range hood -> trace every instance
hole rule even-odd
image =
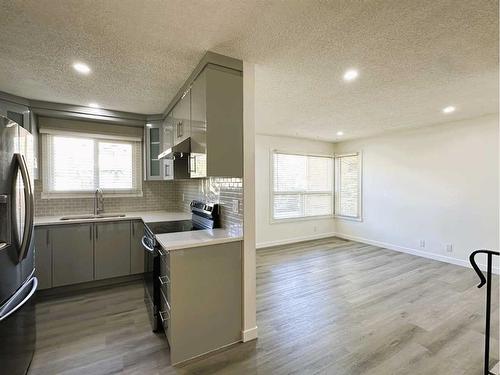
[[[158,156],[159,159],[172,159],[176,156],[182,155],[186,155],[191,153],[191,139],[189,136],[188,138],[184,140],[178,144],[166,150],[160,154]]]

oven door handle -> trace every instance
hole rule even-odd
[[[143,247],[148,251],[152,253],[154,252],[154,248],[148,244],[147,245],[148,239],[146,236],[143,236],[141,240]]]

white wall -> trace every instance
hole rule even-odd
[[[499,250],[499,151],[498,116],[486,116],[476,119],[444,124],[355,141],[336,143],[336,152],[363,151],[363,222],[336,220],[336,229],[339,235],[353,239],[464,265],[468,264],[468,254],[474,249],[485,248]],[[446,244],[453,244],[453,252],[446,252]],[[420,247],[420,239],[425,240],[425,248]]]
[[[257,134],[255,143],[256,147],[256,174],[255,178],[256,184],[256,237],[257,247],[263,247],[334,235],[335,229],[335,223],[333,219],[315,219],[276,223],[271,223],[270,202],[271,181],[270,180],[271,150],[287,151],[298,153],[305,153],[333,155],[334,147],[333,143],[299,139],[286,137],[280,137],[261,135]]]

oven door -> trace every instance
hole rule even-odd
[[[146,232],[142,239],[142,242],[144,250],[145,263],[144,285],[145,289],[144,294],[144,299],[152,327],[153,331],[157,331],[159,327],[157,323],[158,319],[157,314],[157,305],[155,296],[156,290],[155,285],[155,275],[158,275],[159,271],[159,260],[156,252],[154,248],[154,241]]]

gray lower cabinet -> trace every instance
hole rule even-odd
[[[145,260],[144,249],[141,241],[144,234],[144,225],[142,221],[139,220],[130,222],[131,229],[130,242],[130,273],[133,274],[144,273],[145,270],[144,265],[145,267],[144,260]]]
[[[55,287],[79,283],[93,280],[94,272],[93,237],[93,224],[67,224],[63,225],[55,226],[50,227],[50,241],[52,248],[52,286]]]
[[[95,240],[94,246],[95,278],[97,280],[128,275],[130,274],[131,259],[130,258],[130,222],[126,221],[118,221],[116,222],[103,222],[94,224]]]
[[[35,230],[35,274],[37,277],[39,282],[38,289],[40,290],[47,289],[52,287],[52,247],[50,241],[50,227],[37,227]]]
[[[161,272],[160,281],[161,315],[166,335],[170,345],[171,363],[176,364],[231,344],[240,341],[241,337],[242,311],[242,241],[233,242],[172,251],[162,251],[160,268]]]
[[[40,290],[90,281],[142,273],[144,272],[144,252],[141,241],[144,232],[143,223],[139,221],[123,221],[79,224],[66,224],[35,227],[35,266]]]

